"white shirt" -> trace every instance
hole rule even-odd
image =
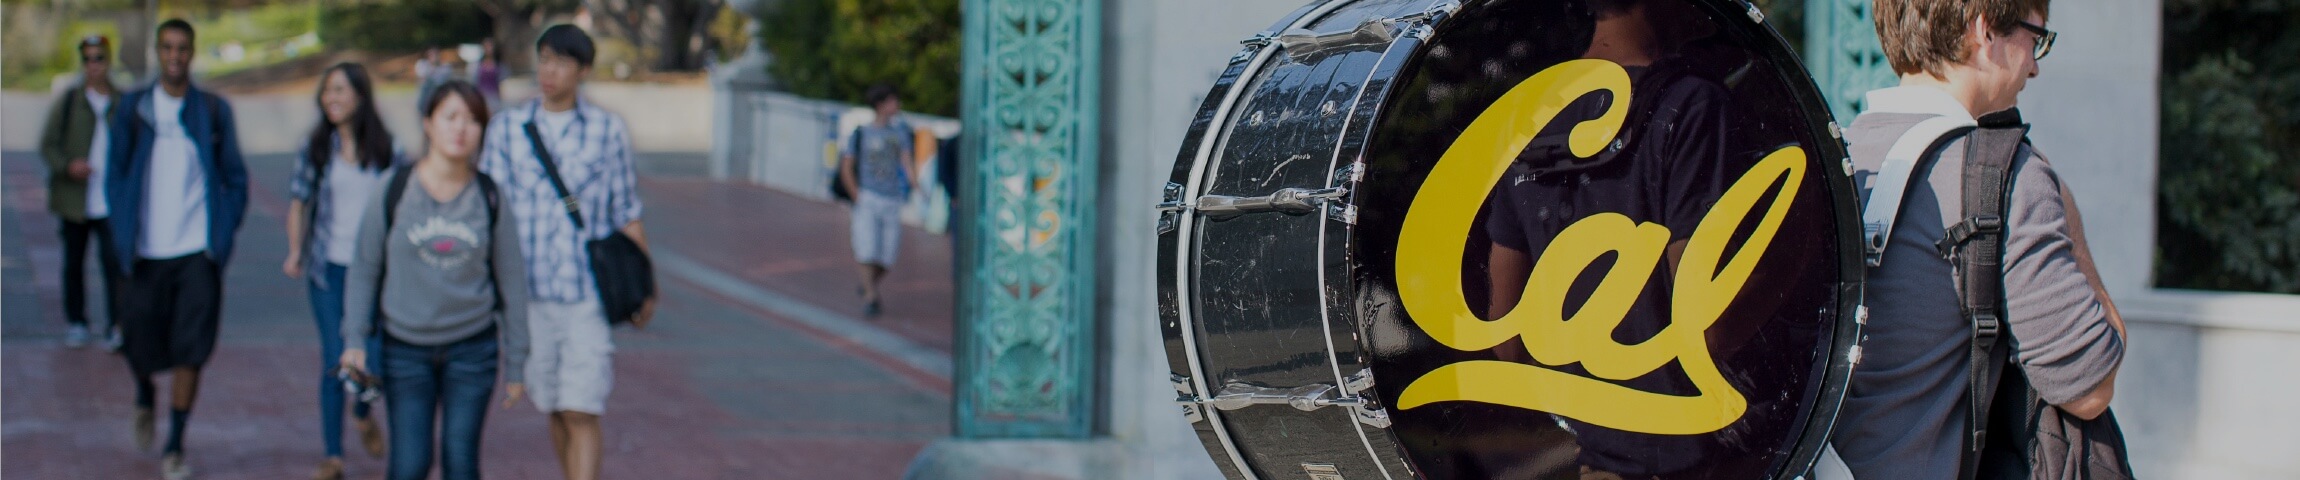
[[[98,117],[94,124],[94,133],[87,159],[91,172],[87,179],[86,218],[93,220],[108,217],[109,210],[104,188],[105,174],[108,162],[108,123],[102,115],[110,105],[112,99],[111,95],[99,93],[93,89],[87,89],[84,93]]]
[[[558,137],[576,117],[576,110],[572,109],[561,112],[553,112],[546,109],[539,109],[535,119],[540,134],[547,142]],[[523,132],[514,132],[523,135]]]
[[[142,235],[138,249],[141,257],[148,259],[170,259],[208,250],[209,225],[205,170],[198,162],[197,148],[182,123],[183,98],[168,95],[163,89],[156,88],[151,96],[155,139],[147,175]]]
[[[376,192],[386,180],[384,171],[370,172],[337,157],[328,163],[327,186],[331,208],[325,250],[328,262],[338,265],[352,265],[359,231],[367,203],[375,198]]]

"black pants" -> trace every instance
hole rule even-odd
[[[118,326],[121,313],[119,303],[121,282],[117,282],[118,270],[112,257],[103,253],[102,246],[110,244],[111,234],[104,219],[90,219],[85,222],[73,222],[60,219],[60,232],[64,240],[63,279],[63,291],[66,319],[73,325],[86,325],[88,321],[85,272],[91,236],[95,238],[100,269],[98,273],[103,285],[105,311],[114,326]]]
[[[122,298],[123,311],[122,320],[123,351],[135,373],[143,375],[178,367],[199,367],[205,364],[213,350],[217,339],[221,300],[221,267],[203,252],[170,259],[137,259],[128,290]]]

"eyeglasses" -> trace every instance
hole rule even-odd
[[[2057,37],[2057,33],[2040,26],[2024,21],[2016,22],[2022,28],[2038,36],[2034,49],[2034,58],[2040,60],[2046,57],[2050,52]]]
[[[99,54],[100,55],[87,56],[83,56],[83,64],[102,63],[108,61],[108,56]]]

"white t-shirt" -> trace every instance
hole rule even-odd
[[[151,96],[156,129],[153,150],[147,172],[143,230],[139,247],[140,257],[150,259],[168,259],[201,252],[208,248],[209,224],[205,176],[208,172],[198,163],[197,148],[181,121],[185,99],[168,95],[164,90],[156,88]]]
[[[105,174],[108,162],[108,123],[102,115],[111,104],[112,96],[89,89],[83,92],[98,116],[94,124],[94,132],[87,160],[91,173],[87,180],[86,217],[91,220],[108,217],[109,210],[104,188]]]
[[[339,157],[328,162],[327,187],[330,197],[330,216],[328,228],[330,238],[325,239],[326,261],[338,265],[349,265],[353,262],[361,222],[367,209],[367,204],[386,180],[384,171],[368,171]]]
[[[566,129],[576,118],[576,110],[572,109],[562,112],[553,112],[546,109],[538,109],[535,119],[540,135],[547,145],[565,131]]]

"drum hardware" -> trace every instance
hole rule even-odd
[[[1237,63],[1251,58],[1273,42],[1278,36],[1275,32],[1263,31],[1240,41],[1244,47],[1229,60],[1230,63]]]
[[[1212,399],[1187,395],[1177,399],[1177,403],[1188,405],[1211,405],[1218,410],[1231,411],[1257,405],[1287,405],[1302,411],[1313,411],[1330,406],[1355,407],[1364,404],[1364,399],[1355,395],[1328,397],[1327,394],[1336,390],[1336,386],[1325,384],[1313,384],[1289,388],[1262,387],[1240,383],[1229,383]]]
[[[1429,26],[1440,22],[1461,7],[1458,2],[1448,1],[1433,4],[1423,11],[1395,18],[1370,18],[1349,30],[1321,33],[1303,29],[1292,29],[1276,36],[1275,40],[1290,58],[1298,62],[1306,62],[1341,49],[1384,46],[1391,45],[1402,34],[1425,39],[1431,32]],[[1257,48],[1268,44],[1268,32],[1247,39]]]
[[[1330,463],[1302,463],[1301,465],[1305,473],[1310,480],[1345,480],[1337,467]]]
[[[1363,424],[1377,428],[1387,428],[1391,425],[1390,418],[1385,409],[1378,406],[1375,402],[1367,401],[1353,407],[1358,421]],[[1372,390],[1374,386],[1373,372],[1369,368],[1365,368],[1345,378],[1343,388],[1346,395],[1364,399],[1372,397],[1366,393]]]
[[[1169,182],[1163,187],[1162,202],[1155,206],[1160,215],[1157,230],[1159,235],[1171,233],[1177,228],[1180,213],[1188,208],[1181,199],[1184,186],[1178,183]]]
[[[1745,7],[1748,15],[1753,22],[1763,24],[1765,16],[1761,9],[1754,3],[1743,1]]]
[[[1865,305],[1856,306],[1855,317],[1856,323],[1859,325],[1865,326],[1869,317],[1869,311]]]
[[[1320,33],[1304,29],[1292,29],[1278,36],[1277,42],[1286,54],[1295,61],[1304,63],[1332,52],[1344,50],[1388,45],[1395,39],[1399,20],[1387,18],[1372,18],[1362,22],[1356,27],[1348,30]]]
[[[1300,215],[1317,212],[1320,204],[1337,200],[1348,193],[1349,189],[1342,187],[1332,187],[1314,190],[1305,188],[1289,187],[1279,189],[1267,195],[1251,197],[1240,197],[1221,195],[1206,195],[1199,197],[1194,207],[1185,206],[1181,208],[1194,208],[1201,214],[1213,220],[1225,220],[1248,214],[1274,212],[1296,215]]]
[[[1358,211],[1356,206],[1348,202],[1332,201],[1326,203],[1327,215],[1329,219],[1349,225],[1355,225]],[[1362,162],[1353,162],[1338,169],[1334,172],[1328,184],[1333,186],[1354,185],[1361,180],[1363,171]]]
[[[1182,401],[1196,398],[1195,394],[1191,385],[1190,378],[1182,375],[1170,373],[1170,380],[1178,395],[1177,402],[1182,409],[1187,423],[1193,424],[1203,421],[1204,417],[1197,402],[1193,401]]]
[[[1856,344],[1850,348],[1847,354],[1847,359],[1849,364],[1857,367],[1861,360],[1863,355],[1863,349],[1861,345]]]

